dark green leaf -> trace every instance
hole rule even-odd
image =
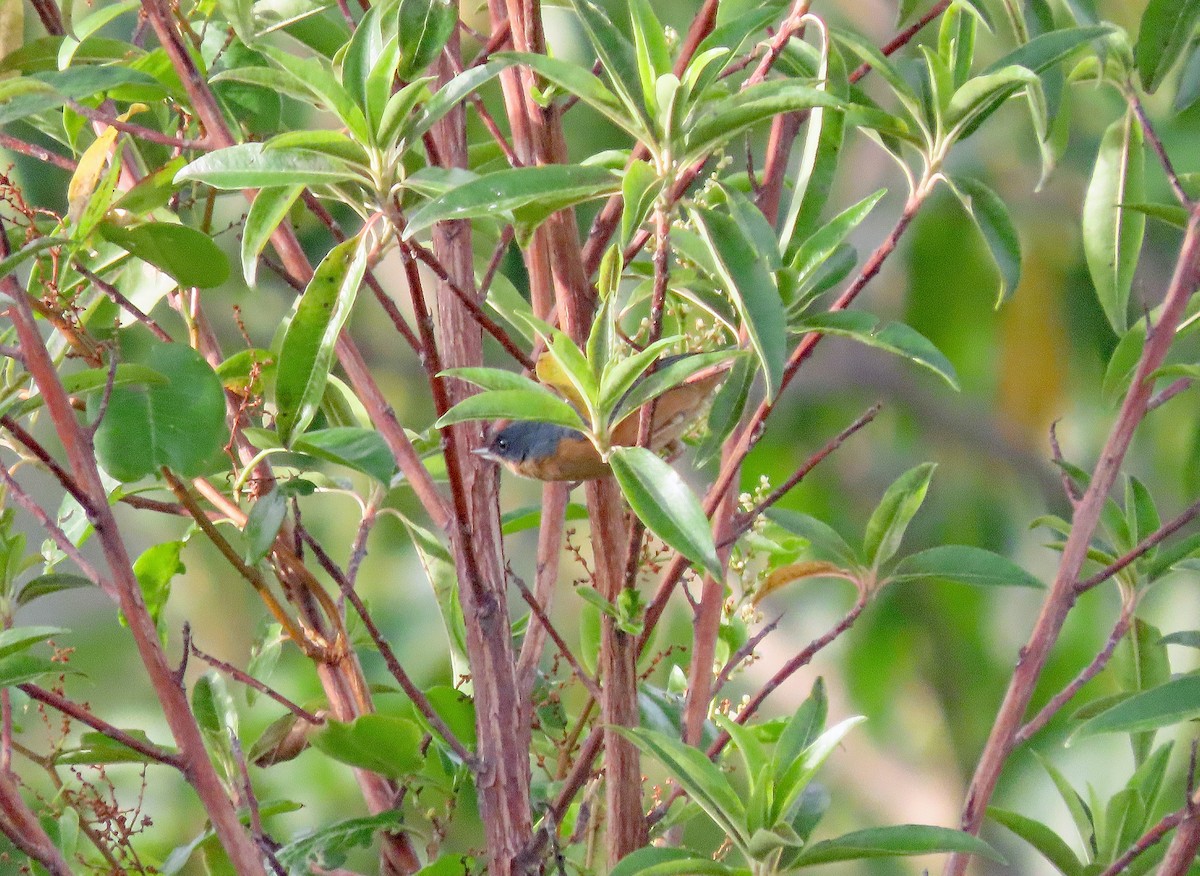
[[[640,80],[635,48],[619,29],[611,21],[602,7],[590,0],[571,0],[584,30],[612,84],[630,116],[639,120],[643,129],[648,128],[647,122],[646,105],[635,93],[636,85]]]
[[[127,763],[155,764],[161,762],[129,747],[99,732],[86,732],[81,734],[78,746],[64,749],[54,757],[53,762],[57,765],[97,765]],[[136,728],[125,728],[124,732],[167,753],[175,753],[173,748],[159,746],[152,742],[143,730]]]
[[[739,357],[733,364],[728,375],[715,395],[709,411],[705,436],[696,451],[696,466],[703,467],[719,455],[726,441],[740,421],[747,402],[755,374],[754,361],[748,357]]]
[[[102,222],[98,227],[101,236],[135,256],[153,265],[169,275],[182,286],[210,288],[220,285],[228,279],[230,272],[228,259],[210,236],[194,228],[165,222],[154,222],[128,227]]]
[[[1132,696],[1112,707],[1089,719],[1072,734],[1072,738],[1083,738],[1106,733],[1131,733],[1155,730],[1200,717],[1200,675],[1186,675],[1174,679],[1162,685]]]
[[[694,876],[731,876],[739,871],[709,857],[699,857],[694,853],[683,849],[649,846],[635,851],[621,860],[610,872],[610,876]]]
[[[697,498],[677,472],[649,449],[635,447],[614,447],[609,462],[619,485],[631,508],[648,528],[670,546],[720,580],[723,576],[723,570],[717,554],[709,523]]]
[[[809,515],[788,509],[772,508],[766,512],[767,518],[792,533],[799,536],[809,542],[816,556],[835,561],[847,567],[853,567],[860,562],[855,552],[843,538],[829,525]]]
[[[271,549],[287,514],[289,500],[277,486],[257,500],[251,508],[243,530],[246,541],[244,560],[249,564],[253,564],[264,558]]]
[[[88,588],[94,586],[90,580],[82,576],[68,573],[49,573],[30,580],[21,589],[16,598],[16,605],[22,606],[44,596],[72,589]]]
[[[247,285],[251,287],[255,286],[258,259],[275,230],[287,216],[293,205],[305,189],[304,185],[297,185],[262,188],[255,197],[246,218],[242,233],[241,258],[243,275]]]
[[[96,435],[96,451],[104,470],[119,481],[135,481],[165,465],[186,478],[206,473],[228,439],[224,392],[219,378],[201,355],[185,344],[153,344],[143,364],[166,379],[166,383],[149,385],[144,391],[124,386],[114,388]],[[88,400],[88,413],[94,417],[99,410],[100,394],[92,394]]]
[[[45,626],[23,626],[10,628],[0,632],[0,658],[4,658],[25,650],[52,637],[68,632],[65,628]]]
[[[0,659],[0,688],[13,686],[35,681],[44,675],[50,674],[57,675],[66,671],[66,667],[60,662],[55,662],[51,659],[24,653],[17,653]]]
[[[984,240],[1000,276],[1000,282],[996,302],[998,307],[1010,297],[1019,283],[1021,271],[1021,252],[1019,235],[1005,204],[991,189],[977,179],[963,177],[954,179],[955,190],[962,196],[964,205]]]
[[[279,355],[275,393],[277,411],[276,426],[282,442],[286,445],[309,424],[318,409],[333,360],[337,338],[350,312],[366,269],[367,246],[357,238],[351,238],[335,246],[320,263],[301,298],[284,335]]]
[[[1035,849],[1044,857],[1064,876],[1083,876],[1083,865],[1067,843],[1046,825],[1015,812],[990,806],[987,811],[988,817],[1010,830]]]
[[[289,874],[311,873],[316,869],[335,869],[341,867],[350,851],[354,849],[371,845],[375,833],[380,830],[391,831],[402,826],[404,817],[401,809],[395,808],[375,815],[344,820],[296,838],[278,850],[276,857],[280,863],[288,869]]]
[[[902,559],[888,577],[893,583],[924,579],[948,580],[979,586],[1016,586],[1034,588],[1044,588],[1042,582],[1005,557],[984,549],[963,545],[948,545],[928,549]]]
[[[744,804],[722,771],[716,766],[698,749],[670,736],[645,729],[617,728],[620,733],[631,741],[640,749],[662,763],[688,794],[713,820],[730,841],[741,850],[745,850],[747,838],[744,834],[746,815]]]
[[[766,378],[768,397],[773,398],[780,388],[787,353],[786,318],[773,276],[733,219],[715,211],[691,208],[689,212],[694,226],[708,249],[716,280],[733,299],[744,328],[763,367]]]
[[[1200,0],[1149,0],[1143,13],[1134,50],[1135,58],[1143,88],[1149,93],[1154,93],[1183,51],[1194,33],[1196,24],[1200,17]]]
[[[940,377],[955,390],[959,389],[956,371],[952,364],[928,339],[906,324],[897,322],[881,323],[875,315],[861,311],[842,310],[804,315],[791,323],[792,331],[840,335],[903,357],[927,368]]]
[[[398,32],[400,36],[401,61],[398,71],[399,78],[407,80],[412,79],[432,63],[440,53],[458,23],[458,8],[456,4],[440,0],[401,0],[399,8],[399,21]]]
[[[845,107],[845,103],[827,92],[790,82],[773,80],[755,85],[727,98],[709,103],[704,113],[685,133],[686,160],[707,155],[732,138],[749,128],[783,113],[796,112],[817,107],[840,109]]]
[[[1163,636],[1159,641],[1165,645],[1173,644],[1200,649],[1200,630],[1183,630],[1168,634]]]

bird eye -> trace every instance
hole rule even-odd
[[[509,443],[507,439],[503,438],[497,438],[496,441],[496,445],[499,450],[503,451],[508,449]]]

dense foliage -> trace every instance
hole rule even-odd
[[[1200,549],[1199,419],[1190,411],[1200,259],[1196,103],[1200,95],[1200,0],[1105,4],[1091,0],[901,0],[892,35],[854,3],[704,1],[697,8],[630,0],[457,5],[440,0],[72,3],[0,1],[0,241],[0,500],[0,822],[7,863],[39,872],[779,874],[847,862],[865,872],[1136,874],[1196,872],[1200,802],[1185,732],[1200,713],[1200,680],[1186,663],[1200,639],[1187,615]],[[928,775],[951,776],[950,808],[926,817],[918,797]],[[1099,746],[1081,767],[1063,745]]]

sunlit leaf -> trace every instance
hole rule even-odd
[[[1102,138],[1096,162],[1083,206],[1083,243],[1088,269],[1103,311],[1115,332],[1123,333],[1127,326],[1128,300],[1143,238],[1145,219],[1143,214],[1125,208],[1123,204],[1144,201],[1143,177],[1144,163],[1141,129],[1131,113],[1127,114],[1109,126]]]
[[[283,338],[278,361],[275,393],[277,430],[284,445],[306,427],[318,409],[333,360],[338,335],[350,313],[366,268],[367,247],[359,238],[351,238],[334,247],[320,263],[301,297]]]

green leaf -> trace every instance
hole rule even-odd
[[[960,830],[924,825],[897,825],[856,831],[831,840],[815,843],[799,856],[796,866],[803,867],[832,862],[941,853],[961,853],[980,856],[1003,863],[1004,859],[987,843]]]
[[[734,362],[721,386],[714,397],[709,411],[704,438],[696,450],[696,467],[703,467],[720,455],[726,441],[740,421],[749,397],[749,392],[755,376],[754,361],[747,357],[739,357]]]
[[[399,19],[398,32],[400,36],[401,61],[397,73],[401,79],[410,80],[436,60],[458,23],[458,6],[446,0],[401,0],[399,8]]]
[[[669,361],[664,361],[654,373],[638,381],[623,398],[618,409],[620,413],[631,412],[687,381],[693,375],[700,371],[725,361],[733,357],[744,356],[744,352],[736,350],[720,350],[715,352],[687,354]]]
[[[640,389],[640,380],[649,368],[664,351],[681,340],[677,335],[669,338],[664,338],[643,350],[635,352],[623,359],[611,363],[601,376],[599,398],[599,409],[608,414],[616,413],[619,407],[622,412],[636,410],[649,396],[636,404],[630,397],[636,385]],[[665,364],[665,360],[660,365],[660,370]]]
[[[709,251],[716,280],[732,298],[755,352],[763,366],[769,398],[774,398],[780,388],[787,354],[786,317],[773,276],[733,219],[720,213],[693,207],[688,210],[694,226]]]
[[[311,738],[312,745],[337,761],[395,779],[418,772],[425,760],[421,752],[422,730],[411,720],[380,714],[367,714],[347,723],[330,720]]]
[[[684,161],[707,155],[729,140],[751,127],[778,115],[819,107],[838,109],[846,108],[843,101],[827,92],[808,86],[780,80],[773,80],[752,86],[726,98],[709,102],[704,112],[686,132]]]
[[[55,246],[60,246],[71,242],[68,238],[48,237],[39,237],[24,245],[7,257],[0,260],[0,279],[8,275],[27,260],[38,253]]]
[[[95,437],[97,455],[105,471],[118,480],[126,482],[137,480],[165,465],[186,478],[212,471],[213,462],[228,439],[224,392],[219,378],[200,354],[185,344],[156,344],[150,348],[143,364],[166,379],[164,383],[157,383],[140,390],[125,386],[114,387]],[[88,398],[88,413],[94,417],[99,413],[101,394],[95,393]]]
[[[94,587],[90,580],[82,576],[68,573],[49,573],[29,580],[20,590],[16,598],[17,606],[23,606],[41,597],[68,590]]]
[[[336,869],[344,864],[349,853],[354,849],[371,845],[375,833],[380,830],[391,831],[403,826],[404,814],[399,807],[370,816],[347,819],[293,839],[277,851],[276,858],[287,870],[289,874],[310,873],[317,869]]]
[[[1108,733],[1132,733],[1155,730],[1200,717],[1200,675],[1189,674],[1171,680],[1164,684],[1130,697],[1084,722],[1072,735],[1071,740]]]
[[[632,742],[643,752],[653,757],[661,763],[695,802],[706,812],[734,845],[744,852],[748,840],[744,828],[746,817],[744,804],[723,772],[706,757],[703,752],[672,737],[658,732],[637,728],[616,727],[618,731]]]
[[[280,224],[287,216],[295,202],[304,191],[304,184],[262,188],[255,197],[246,218],[242,233],[241,261],[244,278],[248,287],[255,287],[258,260],[270,238]]]
[[[1083,236],[1086,261],[1097,296],[1109,323],[1119,335],[1127,329],[1128,300],[1143,238],[1145,218],[1142,214],[1126,209],[1123,204],[1144,201],[1143,177],[1144,159],[1141,128],[1131,113],[1127,113],[1106,130],[1102,138],[1096,162],[1083,205]]]
[[[612,85],[625,107],[628,114],[639,121],[642,128],[648,130],[647,102],[640,101],[634,91],[640,78],[635,48],[618,28],[611,21],[602,7],[590,0],[571,0],[580,22]]]
[[[702,567],[718,580],[723,580],[723,570],[717,554],[709,523],[698,500],[682,478],[673,468],[648,449],[636,447],[614,447],[608,461],[622,491],[634,512],[653,533],[692,562]]]
[[[574,407],[546,390],[489,390],[468,397],[447,411],[435,424],[435,428],[442,428],[456,423],[484,419],[513,419],[549,423],[576,429],[584,429],[585,425]]]
[[[267,149],[263,143],[244,143],[209,152],[185,166],[174,178],[177,183],[192,181],[204,183],[218,189],[235,189],[281,187],[295,185],[297,180],[304,180],[307,186],[327,185],[350,181],[357,178],[354,169],[346,163],[324,154],[305,149]]]
[[[1143,13],[1134,50],[1135,59],[1143,87],[1147,93],[1154,93],[1188,44],[1200,19],[1200,0],[1149,0]]]
[[[791,268],[795,270],[801,283],[815,272],[834,252],[846,238],[869,214],[887,191],[883,188],[863,199],[824,223],[807,238],[796,246],[789,243],[785,258]]]
[[[456,377],[487,390],[508,390],[538,392],[546,392],[546,387],[523,375],[501,369],[481,367],[464,367],[443,370],[439,375]]]
[[[766,517],[789,532],[799,536],[809,542],[814,553],[818,557],[833,560],[846,567],[854,567],[860,563],[857,554],[836,530],[820,520],[807,514],[787,509],[773,508],[766,511]]]
[[[88,765],[92,766],[108,764],[129,763],[158,764],[158,760],[149,757],[99,732],[85,732],[80,735],[78,746],[64,749],[54,756],[53,761],[56,765],[70,766],[75,765]],[[174,748],[159,746],[150,740],[145,731],[138,728],[125,728],[125,733],[168,753],[175,753]]]
[[[330,428],[307,432],[293,442],[293,449],[367,474],[385,486],[389,484],[396,470],[395,459],[382,436],[376,430],[359,427],[346,426]]]
[[[948,580],[979,586],[1016,586],[1034,588],[1045,588],[1042,582],[1005,557],[984,549],[963,545],[948,545],[931,548],[906,557],[899,562],[887,579],[895,583],[924,579]]]
[[[275,399],[277,409],[276,428],[285,446],[310,423],[319,406],[333,360],[337,338],[350,312],[366,269],[368,247],[357,236],[338,244],[322,260],[301,297],[283,338],[277,368]]]
[[[990,818],[1008,829],[1034,848],[1044,857],[1064,876],[1083,876],[1083,864],[1077,857],[1068,844],[1046,825],[1018,813],[990,806],[986,812]]]
[[[775,823],[790,820],[794,809],[801,801],[803,793],[821,767],[850,731],[867,719],[863,716],[855,716],[842,721],[822,733],[800,753],[799,757],[787,764],[778,764],[787,768],[775,774],[774,801],[772,815]],[[807,729],[807,715],[803,715],[801,729]]]
[[[848,337],[865,344],[906,358],[938,375],[953,389],[959,389],[956,371],[950,361],[928,339],[906,324],[897,322],[881,323],[875,315],[863,311],[843,310],[803,315],[791,323],[792,330],[798,332],[817,332]]]
[[[566,207],[616,192],[619,179],[604,167],[577,165],[545,165],[506,169],[489,174],[457,187],[424,205],[411,215],[405,230],[406,239],[440,221],[510,216],[529,232],[556,211]]]
[[[133,564],[133,570],[138,582],[145,606],[155,624],[159,628],[160,636],[165,636],[165,630],[161,622],[162,614],[170,595],[172,579],[187,570],[180,558],[185,541],[173,540],[154,545],[143,552]]]
[[[466,633],[462,610],[458,596],[458,572],[447,549],[435,535],[407,518],[401,518],[428,580],[443,622],[449,649],[454,679],[469,671],[466,650]]]
[[[24,653],[17,653],[0,659],[0,688],[14,686],[34,681],[47,674],[59,675],[66,671],[64,664],[42,657]]]
[[[541,505],[532,505],[510,510],[501,515],[501,530],[503,535],[509,535],[539,527],[541,523],[542,509]],[[569,521],[576,521],[588,519],[587,509],[582,505],[575,503],[568,503],[565,519]]]
[[[497,59],[524,65],[599,112],[602,116],[638,141],[650,139],[644,122],[638,114],[630,112],[617,96],[588,68],[560,59],[538,54],[526,53],[502,53],[492,56]]]
[[[709,857],[701,857],[685,849],[648,846],[637,850],[626,856],[609,872],[609,876],[693,876],[734,876],[738,871]]]
[[[162,86],[146,73],[121,65],[86,65],[59,72],[38,73],[18,80],[10,80],[9,89],[12,82],[22,82],[21,89],[0,105],[0,126],[4,126],[40,113],[60,108],[68,99],[82,101],[103,93],[115,91],[127,86],[135,86],[159,97],[163,92]],[[7,96],[4,89],[0,87],[0,100]]]
[[[908,526],[923,502],[936,466],[931,463],[924,463],[909,470],[890,485],[868,522],[864,539],[863,553],[876,570],[895,554],[898,549]]]
[[[1184,630],[1164,635],[1159,641],[1165,645],[1173,644],[1200,649],[1200,630]]]
[[[1000,282],[996,302],[997,307],[1004,303],[1016,289],[1020,279],[1021,269],[1021,252],[1019,235],[1005,204],[993,191],[980,181],[973,178],[960,177],[953,180],[954,188],[981,235],[1000,276]]]
[[[176,280],[181,286],[207,288],[219,286],[228,279],[230,273],[229,260],[209,235],[188,226],[164,222],[154,222],[128,227],[102,222],[98,227],[101,236],[138,258],[158,268]]]
[[[293,76],[307,92],[309,100],[318,107],[334,114],[348,130],[353,139],[361,143],[367,142],[369,138],[364,113],[339,81],[331,63],[321,56],[301,57],[268,45],[258,44],[255,49],[268,58],[278,67]]]
[[[238,717],[234,703],[222,676],[211,669],[197,680],[192,690],[192,710],[200,728],[210,741],[218,741],[223,748],[237,735]]]
[[[168,383],[167,378],[151,368],[135,363],[122,363],[117,365],[114,373],[107,367],[95,368],[78,371],[62,377],[63,388],[71,396],[89,396],[103,391],[112,375],[112,386],[117,387],[132,387],[163,386]],[[35,395],[19,404],[15,409],[19,416],[32,412],[42,406],[43,400],[40,395]]]
[[[288,508],[287,496],[277,486],[256,501],[249,511],[243,530],[246,541],[244,559],[249,564],[254,564],[265,557],[272,547],[286,516]]]
[[[34,645],[52,637],[68,632],[65,628],[46,626],[24,626],[10,628],[0,632],[0,658],[4,658],[28,649]]]

